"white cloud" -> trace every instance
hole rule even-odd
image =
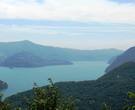
[[[107,22],[126,23],[135,23],[135,4],[133,3],[120,4],[116,2],[112,2],[108,0],[46,0],[41,4],[37,3],[37,0],[1,0],[0,3],[0,18],[15,18],[20,19],[18,18],[31,19],[39,19],[58,20],[66,20],[85,21],[90,21]]]

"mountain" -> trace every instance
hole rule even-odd
[[[4,89],[7,89],[8,88],[8,84],[0,80],[0,91]]]
[[[112,107],[112,110],[121,110],[126,103],[128,99],[127,94],[130,91],[135,91],[135,63],[133,62],[129,62],[120,66],[96,80],[90,81],[72,82],[66,82],[56,83],[56,85],[60,90],[61,93],[65,96],[73,96],[73,97],[75,100],[78,110],[100,110],[103,103],[106,103]],[[30,98],[33,96],[33,92],[32,90],[21,93],[19,93],[8,98],[4,101],[10,102],[11,104],[25,107],[26,101],[26,97]]]
[[[108,61],[109,59],[122,53],[122,51],[120,50],[114,49],[110,49],[92,50],[84,50],[72,49],[62,48],[47,46],[39,45],[34,43],[30,41],[24,40],[26,41],[9,42],[4,42],[0,43],[0,60],[1,62],[7,58],[8,57],[20,52],[24,52],[22,51],[28,52],[35,55],[36,56],[46,59],[66,60],[69,61]]]
[[[44,59],[34,55],[34,54],[27,52],[19,52],[21,53],[17,53],[11,56],[6,58],[5,60],[0,63],[0,66],[11,67],[9,68],[18,67],[39,67],[53,65],[65,65],[72,64],[71,62],[62,60],[57,60],[51,59],[53,60]]]
[[[133,47],[129,49],[114,59],[106,70],[106,72],[108,72],[114,69],[123,64],[127,62],[135,62],[135,47]]]

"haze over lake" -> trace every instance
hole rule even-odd
[[[100,61],[88,62],[84,61],[82,62],[75,62],[73,63],[75,64],[71,65],[51,66],[39,68],[12,68],[14,69],[5,68],[1,67],[0,69],[1,73],[0,71],[1,80],[3,80],[7,82],[9,86],[9,88],[5,91],[4,92],[5,96],[8,96],[18,92],[21,92],[32,88],[33,87],[33,83],[36,82],[39,86],[43,86],[49,83],[47,81],[48,78],[52,78],[54,82],[65,81],[79,81],[88,80],[92,80],[96,79],[104,74],[104,71],[108,64],[106,62]]]

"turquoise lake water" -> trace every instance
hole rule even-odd
[[[77,81],[90,80],[94,80],[103,75],[104,73],[105,68],[107,67],[107,63],[105,62],[96,61],[94,62],[75,62],[73,63],[75,64],[71,65],[51,66],[39,68],[12,68],[14,69],[5,68],[1,67],[0,70],[0,80],[2,80],[8,83],[9,86],[7,90],[4,91],[5,96],[7,96],[20,92],[31,89],[33,87],[33,83],[36,82],[39,86],[43,86],[48,84],[48,78],[53,78],[51,79],[55,82],[66,81]]]

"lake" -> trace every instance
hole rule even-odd
[[[67,65],[51,66],[39,68],[15,68],[11,69],[2,67],[0,67],[0,80],[2,80],[8,83],[9,86],[7,90],[4,91],[5,96],[7,96],[20,92],[31,89],[33,87],[33,83],[36,82],[39,86],[43,86],[48,84],[48,78],[53,78],[51,79],[55,82],[66,81],[77,81],[90,80],[94,80],[103,75],[105,68],[109,65],[105,62],[99,61],[90,62],[82,61],[80,62],[74,62],[74,64],[72,65]]]

